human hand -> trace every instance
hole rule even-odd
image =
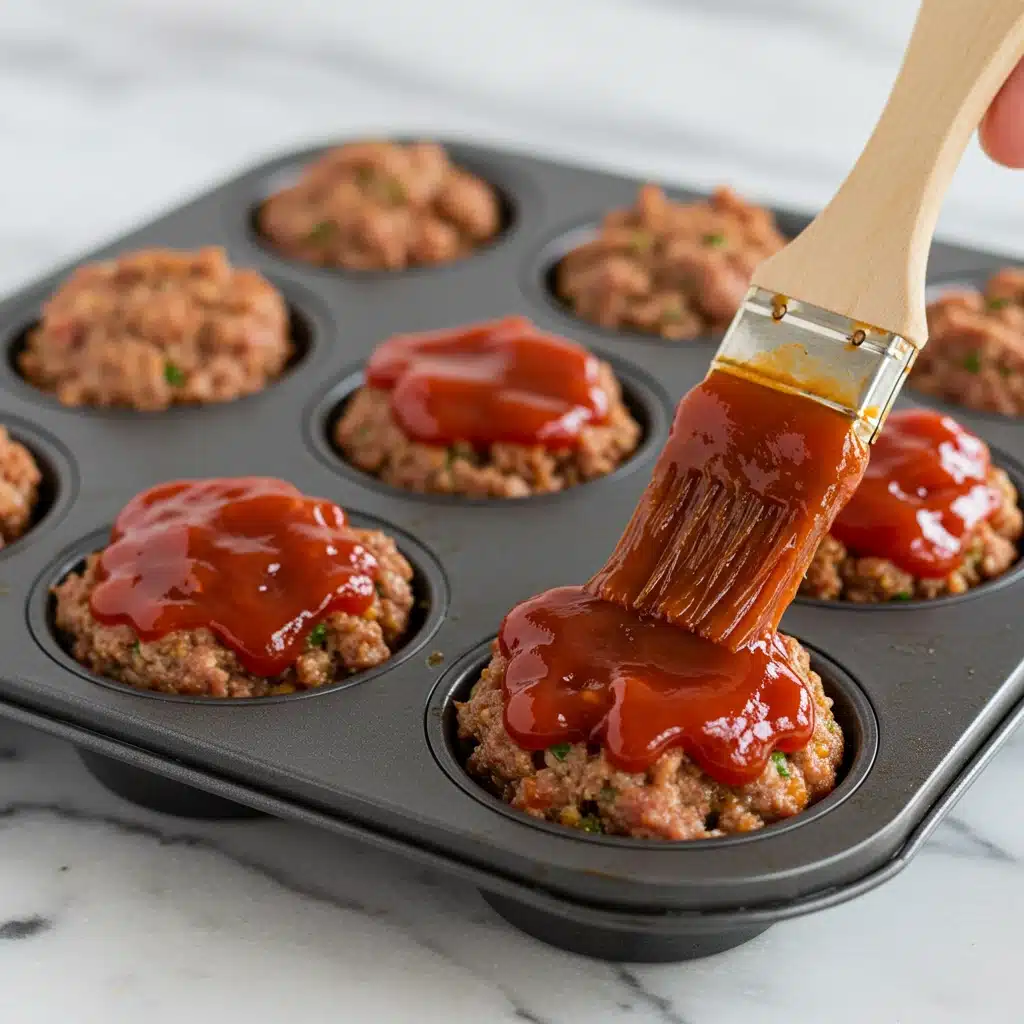
[[[982,122],[979,132],[980,141],[986,153],[995,161],[1009,167],[1024,168],[1024,62],[1021,62],[1001,89]]]

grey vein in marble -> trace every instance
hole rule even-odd
[[[672,1001],[649,990],[633,970],[624,966],[619,966],[614,969],[616,977],[631,991],[635,994],[639,1001],[651,1007],[655,1015],[653,1019],[669,1024],[695,1024],[692,1020],[683,1016],[677,1012],[673,1006]]]
[[[36,915],[20,919],[12,919],[5,921],[0,921],[0,941],[9,940],[20,940],[30,938],[51,929],[55,924],[49,919]]]

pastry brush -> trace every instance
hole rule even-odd
[[[671,437],[648,488],[613,556],[588,585],[600,596],[675,623],[736,650],[772,630],[795,593],[818,544],[864,471],[868,447],[878,434],[927,335],[925,287],[928,254],[942,200],[969,139],[994,96],[1024,52],[1024,0],[923,0],[903,63],[881,117],[856,164],[830,203],[796,239],[756,269],[746,298],[715,355],[708,378],[681,401]],[[725,423],[736,458],[723,462],[703,454],[710,421]],[[755,389],[731,406],[722,375]],[[803,443],[795,443],[789,417],[804,423]],[[837,423],[843,444],[826,437]],[[786,121],[775,118],[776,131],[784,131]]]

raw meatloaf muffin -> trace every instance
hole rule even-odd
[[[11,438],[4,426],[0,425],[0,548],[21,536],[30,525],[42,477],[39,468],[30,452],[22,445]]]
[[[943,577],[916,577],[884,557],[859,557],[832,535],[826,536],[817,549],[800,588],[801,595],[824,600],[846,600],[858,603],[876,603],[894,600],[927,599],[962,593],[1004,573],[1018,560],[1017,543],[1021,536],[1024,517],[1017,503],[1017,493],[1006,473],[998,468],[992,468],[987,481],[1000,493],[1001,505],[989,519],[980,523],[972,538],[966,543],[964,559],[960,567]]]
[[[609,412],[606,424],[584,426],[578,446],[552,449],[539,445],[494,443],[481,450],[461,441],[447,447],[416,442],[405,435],[393,415],[388,391],[363,386],[352,395],[335,427],[335,443],[351,464],[393,486],[417,492],[460,495],[472,497],[513,498],[558,491],[611,473],[636,449],[642,430],[624,405],[619,385],[609,364],[600,363],[600,384],[608,396]]]
[[[796,640],[784,638],[792,660],[814,699],[816,718],[812,738],[803,750],[790,754],[774,753],[758,780],[743,786],[728,786],[710,779],[679,747],[665,752],[645,774],[632,774],[615,769],[600,750],[583,743],[563,744],[535,754],[516,745],[505,730],[503,708],[503,681],[507,663],[494,645],[492,658],[466,703],[456,703],[459,738],[472,746],[465,769],[512,806],[532,816],[589,832],[668,840],[688,840],[748,832],[800,812],[833,790],[844,749],[842,732],[831,711],[832,701],[823,692],[820,677],[810,669],[809,656]]]
[[[256,271],[232,268],[221,248],[207,248],[196,251],[144,250],[78,268],[46,303],[40,323],[29,332],[17,364],[25,379],[69,406],[118,406],[150,411],[167,409],[170,405],[223,402],[259,391],[282,372],[291,353],[288,310],[279,292]]]
[[[928,308],[929,342],[919,355],[911,375],[911,383],[917,390],[969,408],[1015,416],[1024,415],[1024,270],[1007,268],[997,273],[987,282],[984,291],[955,291],[942,296]]]
[[[359,270],[399,270],[407,267],[443,264],[460,258],[495,237],[501,227],[501,208],[497,194],[487,182],[453,165],[442,147],[429,141],[409,144],[369,140],[333,148],[307,167],[295,185],[274,195],[262,205],[258,217],[260,231],[283,255],[313,264]]]
[[[82,573],[74,572],[54,588],[56,626],[70,638],[73,657],[97,674],[143,690],[204,697],[246,698],[289,693],[321,686],[386,662],[407,628],[413,601],[411,568],[390,537],[379,531],[352,529],[352,533],[379,562],[380,571],[371,607],[361,616],[334,612],[311,634],[306,649],[285,673],[275,678],[258,677],[244,670],[234,652],[220,642],[209,629],[178,630],[151,642],[142,642],[128,625],[103,626],[92,616],[89,596],[97,583],[98,553],[89,557]]]
[[[634,207],[607,213],[595,238],[567,254],[556,267],[555,284],[557,295],[580,317],[605,327],[640,331],[675,340],[690,339],[727,328],[746,294],[755,266],[786,244],[768,210],[749,204],[728,188],[718,188],[709,200],[683,204],[669,199],[660,188],[649,184],[640,188]]]

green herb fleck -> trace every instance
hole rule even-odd
[[[836,733],[836,723],[832,719],[826,720],[826,726],[827,730],[831,733]]]
[[[401,182],[393,178],[383,178],[380,187],[380,194],[386,201],[393,205],[398,205],[405,201],[407,197],[406,189]]]
[[[375,580],[374,585],[375,591],[378,596],[382,598],[386,596],[383,584],[380,580]]]
[[[1003,378],[1007,378],[1012,376],[1014,372],[1011,368],[1004,365],[999,365],[998,370],[999,373]]]
[[[141,649],[140,641],[136,640],[133,643],[131,648],[133,655],[139,653]]]
[[[427,666],[431,668],[435,668],[443,664],[444,660],[444,656],[443,652],[435,650],[427,656],[426,661]]]
[[[325,623],[319,623],[311,631],[307,639],[307,643],[310,648],[323,647],[326,642],[327,629]]]
[[[571,749],[571,744],[562,742],[549,747],[548,750],[559,762],[564,761]]]
[[[184,385],[186,377],[183,371],[175,364],[171,362],[166,362],[164,369],[164,376],[167,383],[173,387],[180,387]]]
[[[727,240],[725,235],[721,233],[711,233],[703,235],[702,242],[705,247],[718,248],[725,246]]]
[[[894,594],[892,599],[899,601],[907,601],[912,600],[913,596],[912,592],[905,591]]]
[[[644,254],[650,250],[653,244],[653,236],[648,232],[639,230],[632,233],[631,241],[631,247],[634,252],[639,255]]]
[[[308,233],[306,237],[307,242],[313,244],[323,244],[329,241],[336,229],[335,224],[329,220],[324,220],[317,223]]]
[[[451,446],[446,449],[445,458],[445,468],[450,470],[460,454],[455,446]]]
[[[683,311],[681,300],[677,297],[673,296],[663,307],[661,313],[661,318],[662,322],[670,322],[682,319]]]
[[[604,801],[613,801],[617,796],[617,791],[612,785],[604,784],[600,791],[599,798]]]
[[[774,751],[771,756],[779,775],[784,778],[789,778],[791,774],[789,769],[787,760],[785,754],[779,751]]]
[[[402,182],[373,168],[364,167],[357,170],[356,177],[358,185],[374,198],[382,202],[392,205],[396,205],[406,200],[406,191]]]
[[[588,833],[597,834],[603,833],[603,828],[599,817],[595,815],[586,815],[581,817],[578,827],[581,830]]]
[[[968,353],[963,360],[963,366],[968,372],[976,374],[980,372],[981,366],[981,361],[980,354],[976,351]]]
[[[1010,299],[1003,297],[990,297],[986,299],[986,306],[991,311],[996,311],[1010,305]]]

